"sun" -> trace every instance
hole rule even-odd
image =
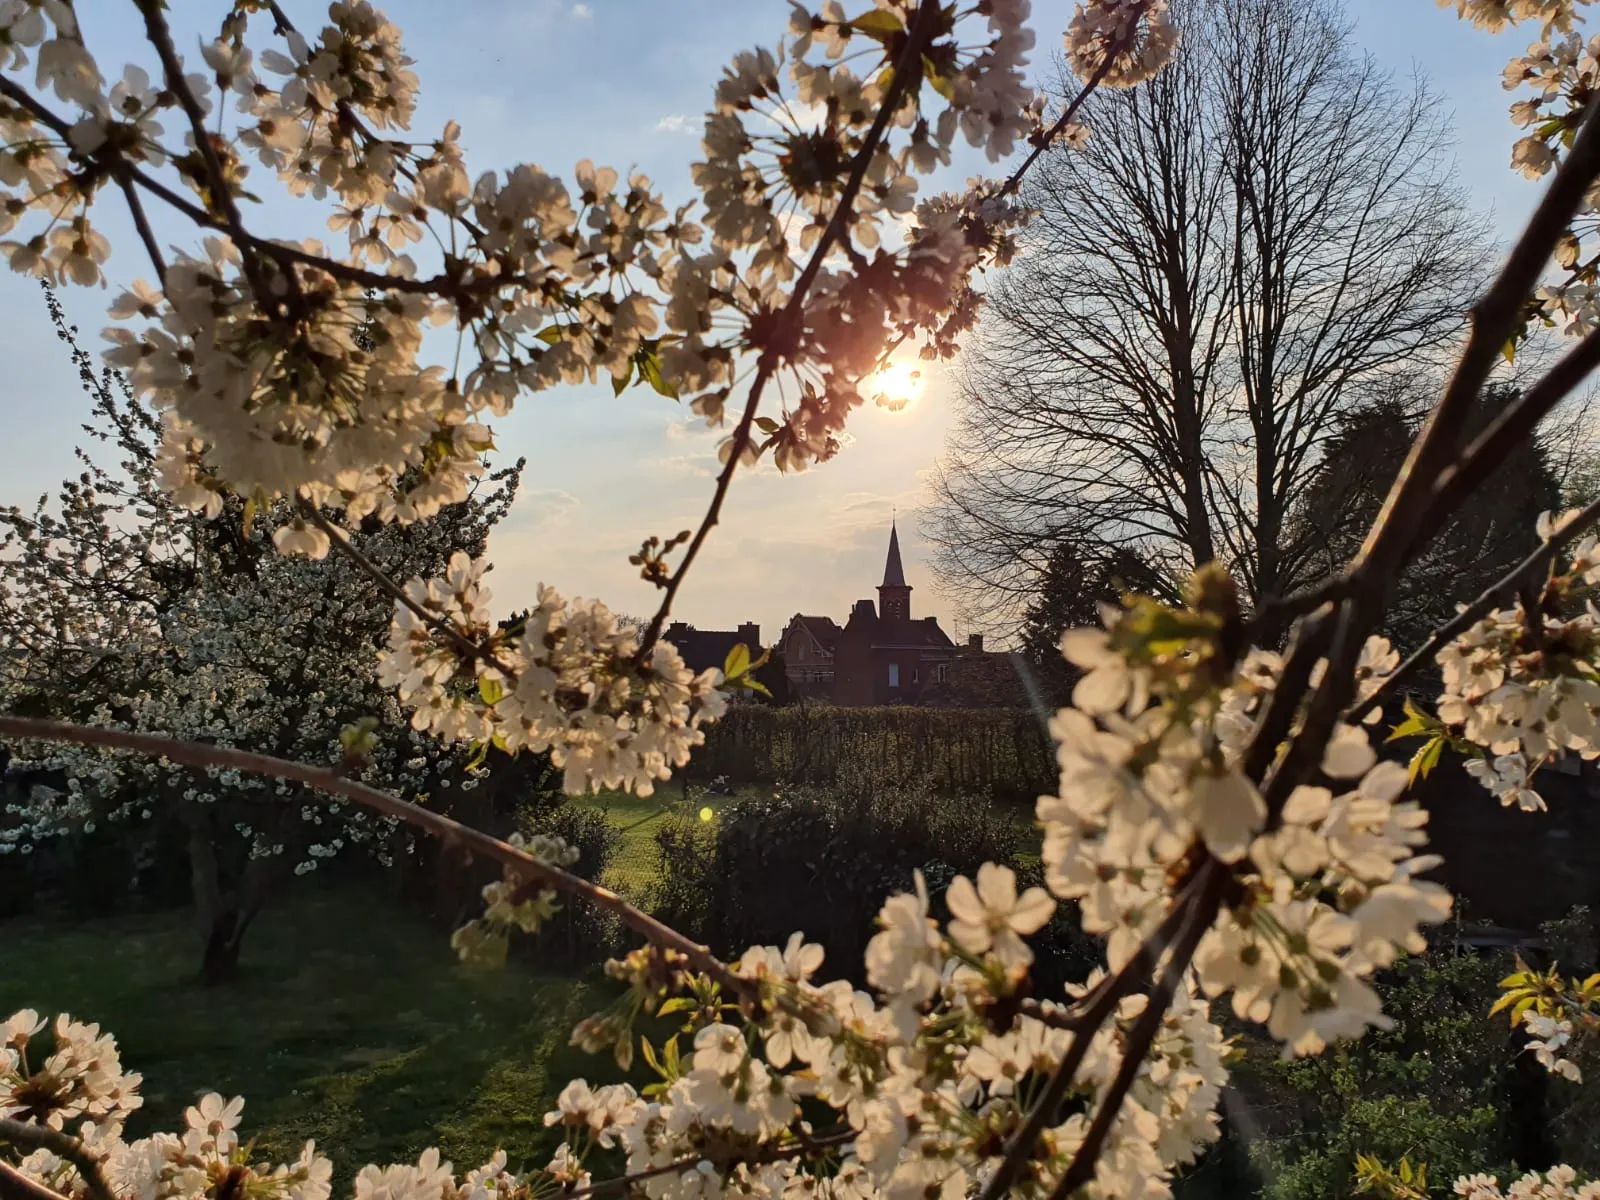
[[[892,362],[872,374],[866,381],[865,391],[879,405],[892,411],[900,411],[919,395],[923,386],[922,373],[908,362]]]

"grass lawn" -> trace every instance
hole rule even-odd
[[[713,816],[733,800],[761,794],[763,789],[751,787],[738,789],[734,796],[709,795],[693,788],[685,802],[680,787],[667,782],[653,796],[642,798],[632,794],[609,791],[572,799],[574,803],[601,810],[622,834],[622,840],[608,867],[606,880],[609,885],[632,896],[638,896],[653,881],[657,866],[656,832],[673,815],[701,812],[708,808]]]
[[[143,1072],[146,1106],[129,1126],[132,1134],[177,1127],[182,1109],[207,1089],[247,1097],[243,1134],[256,1137],[263,1154],[291,1159],[308,1136],[334,1158],[337,1184],[364,1163],[410,1160],[434,1143],[463,1170],[484,1161],[496,1145],[505,1146],[513,1165],[543,1160],[557,1144],[541,1122],[562,1082],[579,1074],[593,1081],[617,1077],[609,1057],[590,1057],[566,1044],[575,1022],[604,1005],[609,986],[602,978],[579,979],[513,965],[491,976],[468,973],[454,963],[446,932],[386,899],[378,888],[308,886],[264,913],[246,941],[241,981],[230,987],[206,989],[194,984],[198,941],[187,911],[75,921],[29,918],[0,923],[0,1017],[24,1006],[98,1022],[118,1038],[125,1068]]]

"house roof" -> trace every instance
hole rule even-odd
[[[835,649],[837,641],[842,630],[831,618],[824,616],[809,616],[797,614],[791,621],[791,627],[798,625],[805,629],[818,643],[824,649],[831,652]]]
[[[874,648],[890,646],[910,646],[945,649],[954,649],[954,643],[939,626],[936,619],[931,617],[918,619],[879,617],[876,622],[872,634],[872,644]]]
[[[676,646],[690,670],[698,672],[712,668],[723,669],[730,651],[740,643],[746,644],[753,658],[759,658],[762,648],[749,643],[738,631],[700,630],[690,626],[672,625],[662,634],[662,638]]]

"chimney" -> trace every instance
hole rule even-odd
[[[683,635],[693,631],[693,627],[682,621],[673,621],[668,626],[663,636],[670,638]]]
[[[738,640],[754,651],[760,646],[760,625],[755,623],[743,623],[738,626],[737,631]]]
[[[967,644],[968,648],[974,651],[983,651],[984,636],[981,632],[968,635]]]

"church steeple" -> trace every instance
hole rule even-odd
[[[883,580],[878,589],[880,601],[879,608],[881,616],[885,619],[910,619],[910,595],[912,588],[906,583],[898,540],[896,524],[892,521],[890,539]]]

